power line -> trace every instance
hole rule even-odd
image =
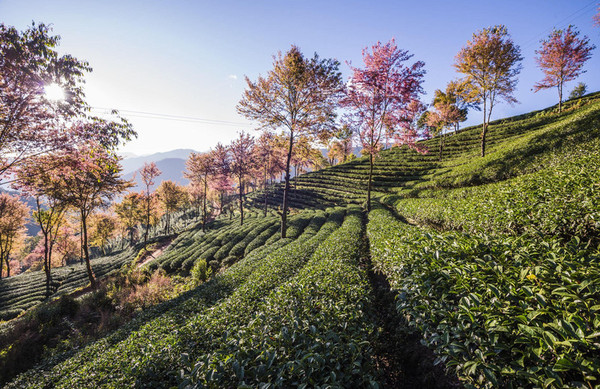
[[[207,124],[231,126],[252,126],[248,123],[235,122],[222,120],[210,119],[196,117],[176,115],[152,112],[128,110],[116,110],[125,114],[129,117],[136,117],[150,119],[155,119],[177,121],[189,122]],[[111,112],[112,109],[100,107],[92,107],[93,110],[100,111],[105,111],[105,113]]]
[[[557,22],[553,28],[547,30],[543,33],[528,41],[521,47],[525,48],[529,48],[533,45],[538,43],[540,39],[545,37],[555,28],[563,28],[569,24],[574,20],[586,14],[590,9],[590,7],[595,8],[597,0],[593,0],[583,7],[569,15]]]

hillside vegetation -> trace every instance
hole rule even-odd
[[[236,219],[217,219],[205,233],[197,225],[181,233],[162,254],[141,266],[173,275],[188,276],[202,260],[213,274],[208,280],[170,300],[144,310],[120,328],[82,348],[48,354],[38,365],[6,383],[7,388],[190,387],[469,387],[596,387],[600,379],[600,241],[600,92],[567,102],[561,114],[552,108],[489,123],[488,155],[479,158],[479,127],[468,128],[447,136],[440,162],[437,137],[423,142],[432,152],[423,155],[404,147],[382,151],[375,164],[375,202],[370,213],[363,211],[368,161],[364,158],[296,177],[290,197],[293,210],[286,239],[280,238],[276,212],[263,213],[264,192],[251,193],[247,220],[241,227]],[[24,309],[44,291],[40,273],[39,289],[23,288],[37,273],[0,281],[0,312]],[[94,268],[116,269],[135,260],[138,251],[131,249],[92,262]],[[270,209],[280,205],[282,188],[276,185],[267,192]],[[64,269],[56,269],[56,278],[64,283],[57,289],[70,287],[69,277]]]

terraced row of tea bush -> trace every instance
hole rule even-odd
[[[175,239],[163,254],[146,264],[152,271],[160,267],[168,273],[176,273],[187,276],[194,265],[199,260],[204,260],[215,272],[224,265],[228,266],[262,245],[270,238],[274,239],[279,227],[278,220],[275,215],[270,214],[266,217],[251,214],[245,221],[244,225],[240,225],[238,219],[228,220],[217,220],[211,224],[209,229],[205,232],[198,228],[184,232]]]
[[[304,215],[300,214],[291,218],[289,232],[291,236],[297,236],[296,241],[289,238],[277,240],[258,249],[199,287],[172,301],[154,308],[109,336],[68,357],[62,356],[47,360],[44,364],[20,376],[7,387],[120,387],[142,386],[149,387],[169,387],[177,384],[181,370],[186,368],[189,360],[194,360],[211,349],[211,340],[223,335],[211,332],[211,328],[220,328],[231,320],[249,321],[255,309],[269,292],[295,275],[308,260],[316,248],[341,224],[345,211],[337,208],[328,214],[322,211],[311,213],[310,222],[306,226]]]
[[[0,320],[8,320],[17,316],[26,310],[39,304],[46,299],[46,277],[44,271],[36,271],[23,273],[18,275],[0,280]],[[70,293],[79,288],[86,286],[89,282],[85,263],[52,269],[51,298]],[[135,256],[137,252],[136,248],[130,246],[129,248],[108,256],[92,259],[91,264],[94,273],[97,278],[102,278],[128,264]]]
[[[397,312],[404,318],[407,325],[421,332],[425,343],[437,353],[438,360],[454,371],[467,387],[594,387],[600,378],[600,357],[598,353],[600,332],[600,252],[575,243],[565,244],[557,240],[538,240],[519,237],[501,237],[471,236],[460,233],[439,233],[434,230],[415,227],[399,221],[387,210],[380,207],[370,212],[368,230],[373,266],[386,275],[397,294]]]
[[[362,211],[358,208],[351,208],[341,226],[320,244],[308,263],[292,279],[278,287],[269,294],[253,309],[249,321],[249,311],[243,308],[225,313],[203,337],[207,345],[206,351],[195,359],[189,358],[188,366],[181,387],[280,387],[284,388],[308,386],[323,387],[377,387],[372,362],[370,338],[374,328],[367,313],[371,305],[371,293],[365,272],[359,266],[362,237]]]
[[[447,191],[431,191],[426,194],[432,197],[402,199],[395,201],[389,199],[397,208],[402,215],[415,220],[420,223],[437,225],[449,229],[458,229],[476,233],[487,233],[538,236],[559,236],[566,240],[576,238],[583,240],[598,239],[600,232],[600,154],[600,138],[584,144],[580,144],[569,151],[546,159],[542,170],[502,182],[471,188],[464,188]]]
[[[179,235],[174,242],[174,246],[158,259],[148,264],[151,270],[161,267],[169,273],[177,273],[187,275],[197,259],[204,259],[208,262],[213,261],[214,270],[217,271],[223,261],[229,265],[251,251],[263,245],[267,239],[273,237],[278,229],[276,219],[272,214],[266,218],[250,211],[247,223],[241,228],[238,220],[215,220],[206,234],[201,231],[199,224]],[[0,320],[9,320],[46,300],[46,277],[44,271],[35,271],[0,280]],[[52,269],[51,299],[74,291],[87,285],[89,281],[85,264],[77,264]],[[134,260],[142,246],[140,244],[133,246],[129,246],[112,254],[90,260],[96,278],[101,279],[129,264]],[[300,219],[307,223],[309,219],[305,217]],[[212,245],[203,245],[203,243],[212,243]],[[150,246],[155,239],[150,239]],[[248,247],[249,251],[244,251]]]

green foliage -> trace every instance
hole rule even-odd
[[[211,277],[212,270],[207,264],[206,260],[201,259],[196,262],[191,271],[191,275],[192,281],[196,286],[207,281]]]
[[[225,334],[211,340],[212,348],[195,361],[190,360],[189,373],[184,375],[183,387],[264,387],[295,387],[310,383],[316,386],[347,387],[376,387],[371,367],[369,336],[373,329],[365,312],[370,305],[370,292],[365,272],[358,266],[362,227],[360,209],[351,209],[341,226],[320,244],[308,263],[296,276],[273,291],[253,310],[252,319],[236,317],[221,321],[228,326],[210,332]]]
[[[404,199],[396,200],[395,205],[401,214],[420,223],[440,226],[451,229],[458,229],[476,233],[521,235],[526,234],[531,237],[542,236],[557,236],[567,240],[574,238],[585,240],[597,240],[600,233],[600,170],[600,140],[594,140],[561,154],[552,156],[544,161],[545,168],[537,172],[501,182],[472,188],[464,188],[448,191],[435,191],[427,193],[433,197]]]
[[[335,210],[324,225],[327,218],[324,212],[314,213],[307,226],[303,214],[290,219],[290,229],[300,236],[296,240],[282,239],[256,250],[224,272],[217,275],[207,282],[175,299],[149,309],[110,336],[102,339],[87,347],[72,358],[50,360],[46,364],[19,377],[6,387],[21,387],[42,388],[50,383],[57,388],[63,387],[134,386],[143,382],[148,387],[169,387],[177,383],[178,371],[185,366],[181,355],[185,354],[195,358],[204,351],[211,349],[211,340],[223,336],[217,329],[230,324],[237,317],[241,320],[247,320],[263,296],[278,285],[292,277],[309,258],[317,245],[339,226],[344,210]]]
[[[587,85],[584,83],[580,82],[574,87],[569,96],[569,99],[576,99],[584,96],[587,90]]]
[[[597,312],[600,295],[600,253],[589,251],[576,244],[565,245],[553,240],[545,241],[528,240],[521,237],[490,238],[464,235],[459,233],[442,234],[401,223],[384,209],[375,209],[369,216],[368,232],[374,266],[385,274],[398,293],[397,309],[408,325],[420,331],[426,344],[438,354],[438,360],[454,371],[468,387],[572,387],[592,385],[600,378],[600,359],[597,354],[597,338],[600,328]]]

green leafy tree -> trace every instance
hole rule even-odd
[[[123,198],[121,202],[114,205],[114,210],[118,217],[121,224],[125,229],[129,235],[130,244],[133,244],[136,227],[145,220],[144,193],[130,192]]]
[[[439,161],[442,161],[443,155],[443,150],[446,134],[444,130],[453,127],[462,119],[463,113],[456,105],[456,101],[455,97],[438,89],[434,93],[433,106],[433,110],[429,111],[425,121],[429,127],[429,131],[434,135],[439,137]]]
[[[580,82],[574,87],[569,96],[569,99],[576,99],[581,97],[585,95],[587,91],[587,85],[584,83]]]
[[[171,217],[172,213],[180,209],[186,202],[188,198],[187,195],[187,191],[181,186],[170,180],[166,180],[161,183],[157,189],[157,197],[165,213],[165,233],[169,234],[171,230]]]
[[[99,248],[104,256],[106,253],[106,247],[110,239],[116,235],[117,231],[117,226],[118,220],[114,215],[107,213],[97,213],[91,216],[91,227],[90,242],[91,246]]]

